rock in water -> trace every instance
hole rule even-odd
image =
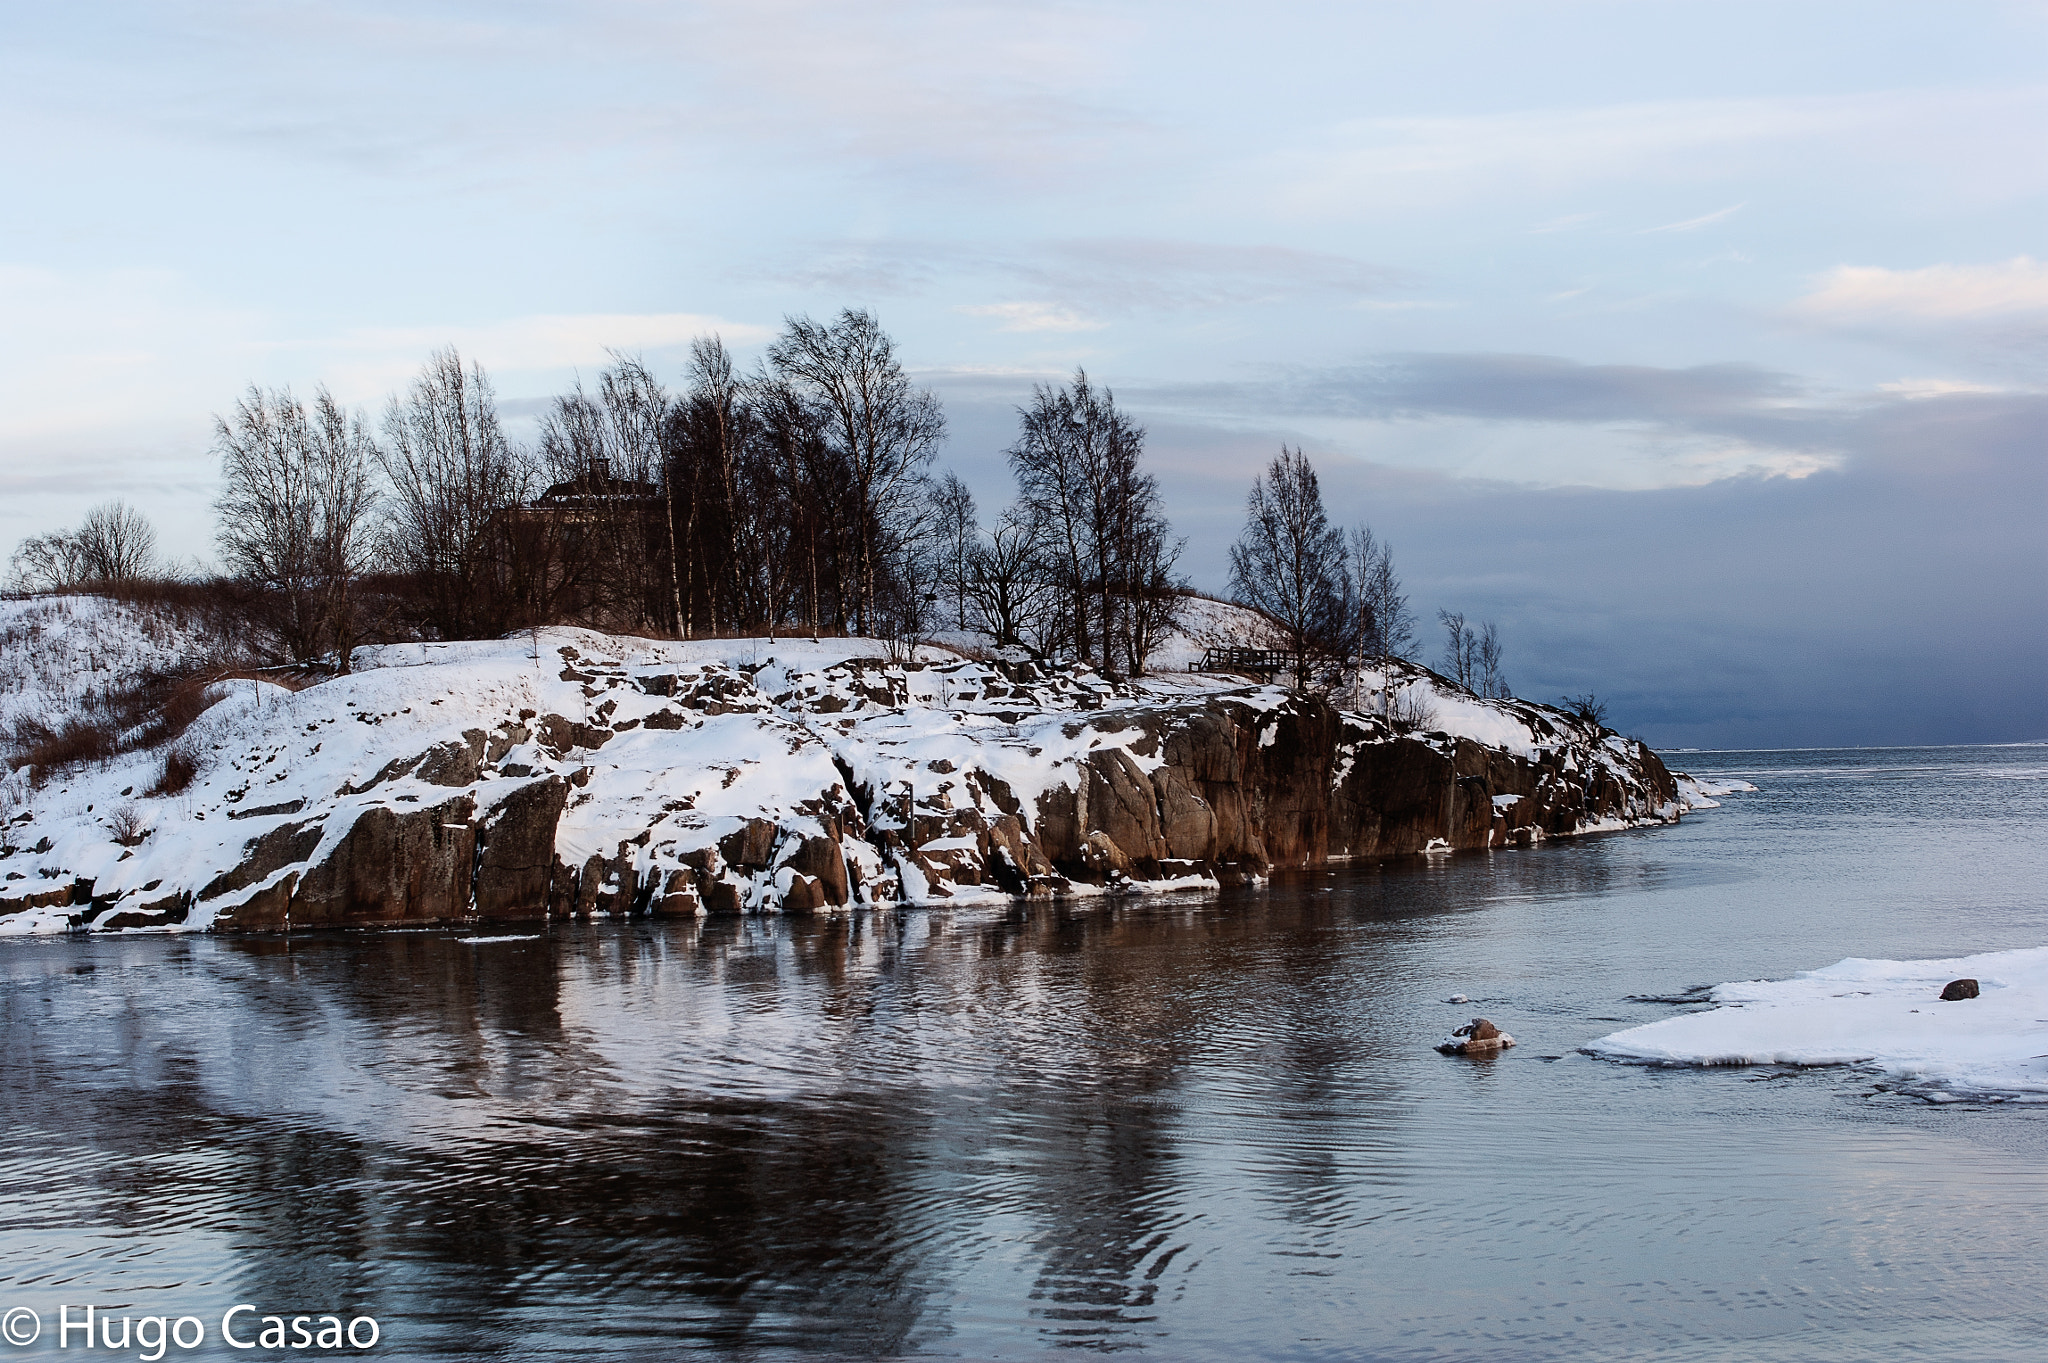
[[[1466,1003],[1470,1001],[1466,995],[1460,994],[1454,994],[1444,1001],[1454,1005]]]
[[[1439,1043],[1436,1048],[1444,1054],[1478,1054],[1504,1049],[1516,1044],[1515,1039],[1484,1018],[1474,1018],[1469,1023],[1456,1029]]]
[[[1960,1001],[1979,997],[1979,982],[1973,978],[1963,978],[1949,982],[1943,989],[1939,997],[1943,1001]]]

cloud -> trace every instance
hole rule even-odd
[[[1364,118],[1329,124],[1266,156],[1253,177],[1272,198],[1298,215],[1346,217],[1531,192],[1546,194],[1613,182],[1693,184],[1716,177],[1745,182],[1770,172],[1807,176],[1816,142],[1835,148],[1840,162],[1876,160],[1894,174],[1908,162],[1930,166],[1949,184],[1968,183],[1975,193],[2007,198],[2039,180],[2032,148],[2017,130],[2039,126],[2048,90],[2024,88],[1986,91],[1911,90],[1800,97],[1668,100],[1567,109],[1526,109],[1470,116]],[[1538,232],[1579,226],[1591,215],[1573,214],[1536,226]]]
[[[1357,366],[1282,369],[1262,381],[1170,386],[1148,390],[1158,400],[1210,408],[1225,406],[1258,412],[1381,420],[1447,416],[1508,422],[1641,423],[1756,437],[1768,432],[1778,444],[1810,444],[1809,426],[1818,414],[1805,385],[1792,376],[1753,365],[1718,364],[1679,368],[1586,364],[1561,357],[1528,354],[1414,353],[1384,355]]]
[[[1983,742],[2048,737],[2048,537],[2038,511],[2048,493],[2048,465],[2038,455],[2048,431],[2048,396],[1964,393],[1905,400],[1842,399],[1832,428],[1842,459],[1804,479],[1738,476],[1699,485],[1650,488],[1533,487],[1390,464],[1384,438],[1368,442],[1365,457],[1347,457],[1310,442],[1329,513],[1342,524],[1367,521],[1395,547],[1397,564],[1424,619],[1441,606],[1500,622],[1517,693],[1541,698],[1592,690],[1616,702],[1615,721],[1660,743],[1722,746]],[[1231,430],[1214,422],[1152,421],[1149,448],[1197,583],[1220,589],[1251,473],[1290,432],[1280,426]],[[1585,433],[1567,427],[1550,438],[1578,444]]]
[[[2007,261],[1981,265],[1943,264],[1903,270],[1864,266],[1840,266],[1816,279],[1812,290],[1785,309],[1784,316],[1793,323],[1887,345],[2004,378],[2008,387],[2041,388],[2044,363],[2048,363],[2048,263],[2019,255]]]
[[[1005,327],[1009,330],[1079,330],[1071,322],[1107,311],[1167,313],[1324,298],[1339,306],[1367,303],[1414,284],[1414,274],[1340,255],[1269,244],[1223,244],[1154,237],[1104,237],[1044,241],[1008,247],[969,248],[910,238],[834,243],[806,251],[803,263],[764,269],[770,280],[861,297],[922,294],[942,285],[957,293],[976,280],[1029,289],[1034,300],[961,308],[971,315],[1068,320],[1068,324]]]
[[[356,328],[336,338],[281,343],[279,348],[305,348],[359,355],[368,353],[413,369],[428,352],[450,344],[488,368],[512,370],[559,369],[607,363],[609,350],[630,352],[678,347],[701,335],[719,334],[729,343],[748,344],[766,341],[774,335],[773,327],[690,313],[643,314],[599,313],[534,315],[481,324],[395,328]]]
[[[1878,391],[1906,399],[1919,399],[1950,396],[1958,394],[1991,394],[2004,391],[1993,386],[1960,380],[1928,378],[1924,379],[1907,379],[1878,385]]]
[[[972,316],[994,317],[1000,320],[999,330],[1005,332],[1081,332],[1101,329],[1108,324],[1087,317],[1065,306],[1043,302],[1010,302],[958,307],[956,311]]]
[[[1746,203],[1738,203],[1703,215],[1640,230],[1639,235],[1666,233],[1689,232],[1728,219],[1746,207]]]
[[[1881,267],[1840,266],[1820,277],[1816,288],[1792,305],[1793,314],[1835,324],[1894,321],[1958,321],[2048,317],[2048,263],[2022,255],[2005,262],[1985,265],[1939,264],[1911,270],[1894,270]]]

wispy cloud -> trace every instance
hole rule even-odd
[[[421,355],[449,344],[488,367],[512,370],[563,368],[604,363],[610,350],[631,351],[678,347],[701,335],[718,334],[730,343],[749,344],[767,340],[775,333],[772,327],[692,313],[637,314],[599,313],[532,315],[479,324],[355,329],[334,338],[280,343],[280,348],[303,348],[385,356],[416,366]]]
[[[1006,332],[1045,332],[1062,333],[1100,330],[1108,324],[1088,317],[1071,308],[1053,303],[1024,301],[965,306],[955,309],[966,315],[996,318],[1000,323],[998,330]]]
[[[1793,304],[1795,314],[1823,321],[1857,322],[1893,319],[1944,321],[2048,316],[2048,263],[2021,256],[2004,262],[1984,265],[1941,264],[1908,270],[1844,265],[1821,277],[1816,288]]]
[[[1721,364],[1677,368],[1625,365],[1592,365],[1550,355],[1413,353],[1386,355],[1356,366],[1282,369],[1263,381],[1165,387],[1151,390],[1160,396],[1190,399],[1202,405],[1231,404],[1269,412],[1383,419],[1441,415],[1508,421],[1577,422],[1638,422],[1708,427],[1770,414],[1796,419],[1810,396],[1806,385],[1793,376],[1753,365]]]
[[[1556,217],[1530,227],[1527,231],[1533,235],[1550,234],[1574,230],[1598,220],[1603,215],[1596,212],[1583,212]]]
[[[1689,232],[1730,218],[1746,207],[1746,203],[1738,203],[1699,216],[1639,230],[1639,235],[1666,233]]]
[[[1082,329],[1073,323],[1109,312],[1167,313],[1317,298],[1342,306],[1380,300],[1415,283],[1412,273],[1340,255],[1269,244],[1228,244],[1153,237],[1104,237],[1056,240],[977,250],[910,238],[834,243],[807,251],[802,262],[763,270],[770,278],[865,297],[924,293],[942,285],[956,292],[972,289],[974,281],[1000,282],[1006,290],[1021,285],[1035,297],[1031,302],[1008,302],[958,309],[968,314],[1063,325],[1018,325],[1015,330]]]
[[[1984,180],[2001,175],[2009,193],[2015,179],[2011,128],[2039,125],[2045,92],[2023,88],[2003,91],[1893,91],[1824,96],[1674,100],[1565,109],[1529,109],[1469,116],[1354,119],[1332,124],[1270,155],[1263,170],[1273,198],[1301,216],[1349,216],[1499,197],[1504,192],[1566,190],[1610,182],[1699,182],[1726,177],[1753,178],[1774,168],[1790,170],[1819,143],[1840,148],[1847,159],[1867,159],[1880,146],[1888,158],[1938,160],[1944,175],[1962,173],[1953,148],[1969,148],[1970,173]],[[1582,225],[1590,215],[1574,214],[1539,223],[1532,231],[1560,231]],[[2039,180],[2031,169],[2019,179]]]

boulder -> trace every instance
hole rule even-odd
[[[1964,978],[1951,981],[1945,985],[1939,996],[1941,1001],[1962,1001],[1979,997],[1979,982],[1973,978]]]
[[[804,906],[812,908],[845,905],[848,901],[848,880],[843,852],[839,843],[826,835],[796,840],[794,848],[785,857],[782,864],[817,885],[819,902]]]
[[[482,918],[502,920],[545,917],[548,909],[550,880],[554,864],[557,826],[567,792],[565,783],[552,778],[523,786],[492,809],[477,831],[480,844],[474,887],[474,912]]]
[[[429,808],[400,812],[384,805],[364,809],[320,864],[305,872],[291,896],[289,914],[291,926],[455,920],[468,916],[476,840],[473,797],[466,794]],[[247,926],[238,914],[236,926]]]
[[[1475,1017],[1468,1023],[1456,1029],[1437,1044],[1436,1049],[1444,1054],[1481,1054],[1505,1049],[1516,1044],[1516,1040],[1483,1017]]]

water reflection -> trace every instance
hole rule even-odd
[[[1778,850],[1787,801],[1806,800],[1817,826],[1849,814],[1810,789],[1774,792],[1722,824],[1525,852],[1344,868],[1216,898],[809,918],[581,926],[473,939],[433,932],[208,940],[146,938],[10,944],[0,955],[0,1296],[52,1311],[58,1301],[210,1311],[238,1301],[369,1310],[387,1324],[386,1357],[635,1357],[678,1345],[730,1356],[972,1354],[1162,1347],[1174,1357],[1384,1356],[1623,1357],[1734,1331],[1724,1303],[1739,1297],[1749,1345],[1856,1337],[1881,1311],[1947,1321],[1948,1335],[1914,1336],[1921,1357],[1956,1339],[1988,1357],[2044,1321],[2027,1281],[2046,1244],[2039,1123],[1882,1106],[1833,1075],[1751,1086],[1735,1076],[1625,1073],[1572,1055],[1586,1037],[1669,1009],[1659,999],[1700,980],[1744,978],[1776,941],[1822,965],[1867,919],[1817,845]],[[2005,862],[1919,869],[1978,895],[1907,923],[1932,942],[1971,912],[1981,939],[2028,931],[2013,899],[2038,907],[2037,854],[2006,838]],[[1477,1007],[1524,1036],[1523,1048],[1486,1064],[1434,1056],[1427,1044]],[[1968,1210],[1970,1256],[1914,1239],[1915,1225]]]

